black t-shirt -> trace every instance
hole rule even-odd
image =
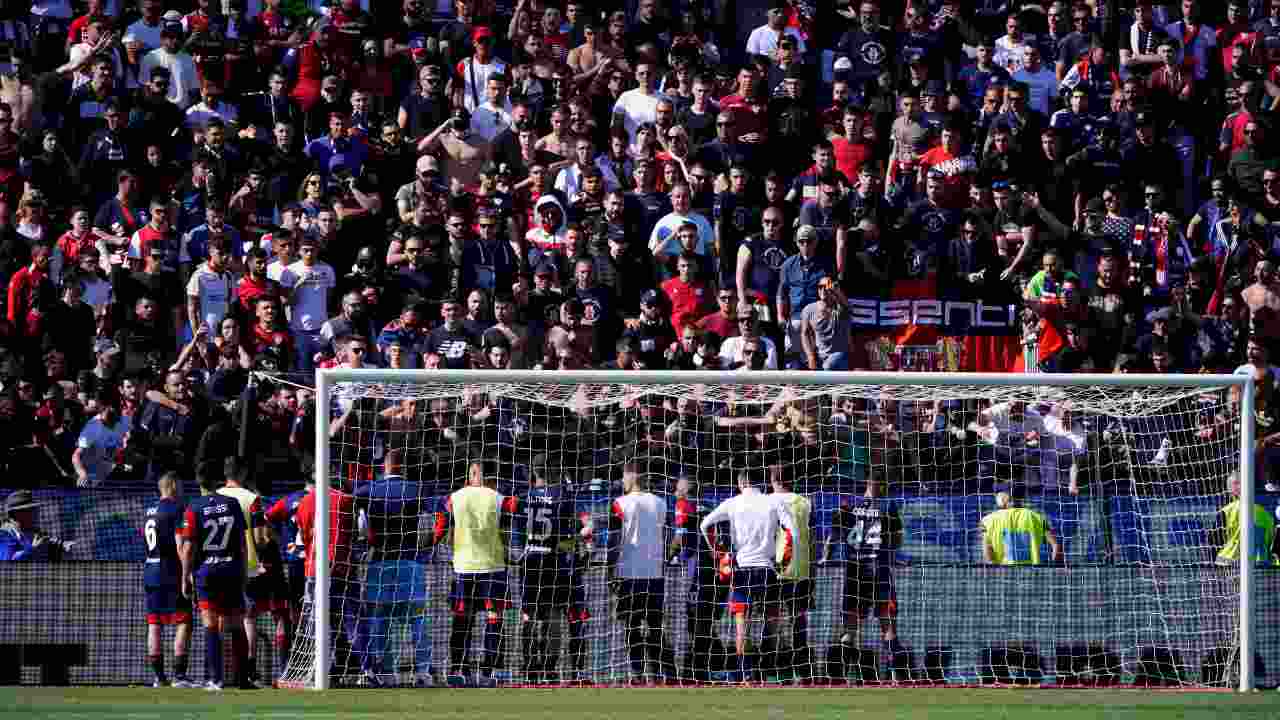
[[[468,369],[470,365],[469,351],[480,347],[480,338],[463,324],[455,330],[451,330],[442,324],[429,333],[426,343],[426,352],[440,355],[440,364],[442,368],[453,369]]]

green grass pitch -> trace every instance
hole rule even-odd
[[[794,689],[784,688],[480,690],[339,690],[322,693],[301,690],[209,693],[204,691],[141,688],[48,688],[0,687],[0,718],[40,718],[50,720],[184,720],[188,718],[234,718],[238,720],[343,720],[435,718],[511,718],[519,720],[597,718],[616,720],[683,720],[825,718],[897,718],[911,720],[966,718],[1025,720],[1053,719],[1146,720],[1280,718],[1280,694],[1274,691],[1251,694],[1088,690],[949,689]]]

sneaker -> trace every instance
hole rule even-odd
[[[492,674],[482,674],[478,677],[476,686],[480,688],[497,688],[497,682]]]
[[[1268,482],[1265,486],[1265,490],[1270,493],[1280,492],[1280,487],[1274,483]]]
[[[151,687],[154,689],[164,688],[170,686],[165,681],[158,679],[154,679]]]
[[[212,680],[208,680],[203,687],[206,691],[213,692],[222,692],[224,688],[223,689],[223,684]]]
[[[413,685],[416,688],[432,688],[436,687],[436,683],[433,677],[429,674],[425,674],[416,676]]]
[[[466,677],[459,671],[456,670],[447,675],[446,679],[446,683],[449,687],[458,688],[463,688],[468,686]]]
[[[198,688],[199,684],[192,681],[184,677],[179,677],[174,679],[170,685],[170,687],[177,689],[187,689]]]
[[[361,674],[357,682],[357,686],[369,688],[382,688],[384,685],[381,680],[375,672],[370,670],[364,670]]]

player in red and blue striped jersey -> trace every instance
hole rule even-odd
[[[154,675],[153,688],[168,685],[164,667],[163,640],[163,625],[174,625],[174,679],[171,686],[179,688],[195,687],[187,678],[188,659],[187,652],[191,635],[191,602],[182,592],[182,568],[177,549],[177,534],[184,510],[183,504],[177,496],[180,477],[175,473],[166,473],[157,481],[161,499],[144,510],[144,522],[142,530],[146,545],[144,577],[148,631],[147,646],[148,660]]]
[[[217,481],[213,475],[203,470],[197,475],[202,495],[189,504],[178,530],[178,553],[182,563],[182,592],[189,597],[194,584],[206,636],[206,690],[222,691],[224,681],[222,643],[222,632],[229,631],[232,636],[232,666],[236,684],[240,689],[258,689],[248,678],[247,641],[241,621],[245,606],[247,531],[246,516],[236,499],[215,493]],[[261,521],[261,513],[254,513],[254,522]]]

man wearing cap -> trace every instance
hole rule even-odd
[[[447,118],[449,110],[449,101],[445,94],[446,81],[442,66],[432,62],[416,68],[418,89],[405,97],[398,110],[397,121],[408,139],[416,141],[425,136]]]
[[[795,239],[798,251],[784,261],[779,272],[779,282],[776,298],[777,316],[786,333],[785,350],[788,358],[801,353],[800,332],[801,324],[800,313],[805,307],[819,299],[818,284],[823,278],[834,277],[834,267],[830,259],[830,248],[819,253],[819,232],[811,225],[803,225],[797,230]]]
[[[0,527],[0,561],[16,561],[39,562],[60,560],[77,544],[73,541],[63,541],[45,534],[35,526],[36,509],[40,506],[29,490],[19,490],[6,497],[4,508],[7,519]]]
[[[784,0],[770,0],[766,24],[752,30],[748,38],[745,49],[748,54],[765,56],[776,60],[780,42],[785,36],[794,39],[797,51],[805,53],[805,44],[797,29],[788,25],[789,4]]]
[[[484,103],[490,78],[495,75],[507,75],[507,64],[493,55],[495,39],[492,29],[486,26],[478,26],[472,32],[472,40],[474,47],[472,54],[458,63],[455,69],[454,105],[461,104],[468,112],[473,113]]]
[[[167,87],[154,89],[183,111],[191,104],[191,98],[198,89],[199,82],[194,63],[191,57],[180,45],[182,34],[181,25],[174,23],[165,23],[161,29],[158,46],[142,57],[139,67],[139,79],[144,82],[151,82],[155,68],[163,68],[169,72]]]
[[[659,290],[651,289],[643,293],[640,300],[640,314],[638,318],[626,320],[626,336],[636,340],[639,360],[648,369],[666,369],[665,352],[677,339],[677,333],[664,311],[664,298]]]

